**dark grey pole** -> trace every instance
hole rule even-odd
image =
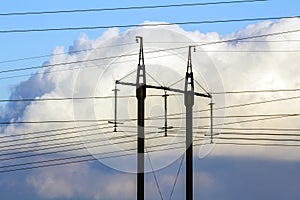
[[[191,54],[191,47],[192,49],[191,45],[189,48],[188,59],[186,75],[185,80],[185,85],[184,102],[186,109],[186,200],[192,200],[193,198],[193,116],[194,94],[194,82],[192,69]]]
[[[137,200],[144,200],[144,137],[145,139],[144,130],[144,117],[145,109],[146,87],[146,77],[144,60],[143,45],[143,38],[141,37],[137,37],[137,41],[139,40],[140,44],[139,61],[137,72],[136,91],[136,97],[138,101],[138,106],[137,111],[138,119],[137,124],[138,122],[138,126],[137,130],[138,132],[137,157],[137,190]]]

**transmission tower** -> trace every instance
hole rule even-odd
[[[136,83],[130,83],[126,82],[116,81],[116,84],[118,84],[136,87],[136,97],[138,101],[137,110],[137,114],[138,118],[137,123],[138,138],[137,149],[138,156],[137,157],[137,200],[144,200],[144,155],[145,133],[144,121],[145,117],[145,109],[146,89],[148,88],[161,90],[165,90],[165,95],[162,96],[165,98],[165,127],[162,128],[165,130],[165,136],[167,136],[167,129],[172,128],[167,125],[167,96],[166,91],[171,91],[184,94],[184,104],[186,108],[186,200],[193,200],[193,115],[194,97],[197,96],[211,98],[211,95],[208,93],[199,93],[194,91],[194,78],[192,68],[192,60],[191,51],[194,46],[189,46],[188,53],[188,57],[187,68],[185,76],[185,86],[184,90],[176,89],[162,86],[146,85],[146,72],[144,59],[143,42],[143,38],[139,36],[135,38],[140,44],[139,57],[139,61],[137,69],[137,74]]]

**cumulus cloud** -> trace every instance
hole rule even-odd
[[[81,197],[85,198],[98,200],[103,199],[118,199],[121,195],[123,199],[130,199],[134,198],[135,192],[135,186],[134,177],[127,174],[118,174],[118,176],[103,172],[90,168],[88,164],[82,164],[78,165],[72,165],[65,167],[53,168],[36,172],[27,177],[27,183],[33,187],[37,192],[40,197],[52,199],[55,198],[66,198],[71,199]]]
[[[104,199],[119,199],[121,195],[122,199],[134,199],[136,194],[136,176],[133,174],[129,174],[114,172],[89,166],[88,164],[76,164],[78,165],[62,166],[55,168],[43,169],[35,171],[29,175],[28,175],[26,180],[27,184],[34,188],[37,194],[41,198],[51,199],[62,198],[71,199],[78,198],[93,199],[97,200]],[[208,173],[195,168],[194,179],[195,191],[200,190],[212,190],[215,183],[214,177]],[[157,178],[162,195],[166,198],[170,195],[175,179],[174,174],[166,171],[160,171]],[[157,186],[152,173],[147,173],[145,176],[145,195],[147,199],[156,199],[160,198]],[[177,179],[173,199],[181,199],[184,194],[185,182],[185,176],[183,174],[182,170]]]
[[[51,58],[45,63],[45,67],[37,74],[15,86],[10,98],[47,98],[104,96],[111,95],[115,80],[120,79],[136,69],[139,44],[134,43],[137,35],[144,37],[145,51],[154,51],[169,48],[174,48],[165,52],[145,53],[147,70],[155,79],[159,80],[165,85],[169,85],[184,77],[186,66],[187,48],[177,48],[189,44],[198,44],[233,38],[238,38],[290,30],[300,26],[299,18],[277,21],[254,24],[232,34],[223,36],[216,33],[203,33],[199,31],[189,32],[177,26],[133,28],[121,33],[116,29],[110,29],[105,32],[96,40],[90,40],[87,35],[82,35],[70,46],[68,54],[64,54],[66,50],[62,47],[56,47]],[[299,72],[299,57],[297,52],[275,52],[292,50],[300,47],[298,42],[271,42],[275,40],[293,40],[298,37],[300,33],[294,33],[256,39],[263,42],[237,42],[203,46],[197,48],[197,52],[193,53],[193,60],[195,77],[202,85],[210,91],[232,91],[289,88],[297,88],[300,84],[296,76]],[[4,135],[12,134],[16,135],[29,132],[95,124],[79,123],[83,119],[98,119],[105,123],[113,118],[113,101],[100,99],[92,100],[54,101],[12,102],[7,105],[1,117],[2,121],[21,121],[74,120],[75,123],[10,125],[2,129]],[[294,148],[244,147],[217,145],[210,155],[228,155],[265,157],[275,159],[300,159]],[[241,115],[291,113],[298,113],[299,107],[286,105],[297,105],[297,100],[264,104],[225,110],[227,115]],[[265,94],[244,94],[226,95],[226,105],[230,105],[288,97],[295,95],[295,93],[277,93]],[[239,123],[229,126],[236,128],[267,127],[288,127],[299,128],[296,117],[277,120],[268,120],[251,123]],[[109,142],[111,138],[126,134],[120,132],[113,135],[101,134],[111,129],[102,129],[109,124],[100,126],[99,134],[85,137],[92,132],[74,133],[67,132],[62,137],[66,138],[71,137],[73,142],[79,142],[86,139],[92,139]],[[120,99],[119,104],[119,118],[136,118],[136,104],[135,99]],[[165,153],[161,156],[153,154],[155,168],[162,168],[173,162],[183,153],[184,147],[177,152]],[[154,100],[147,98],[146,116],[163,115],[162,99]],[[137,145],[133,142],[102,148],[88,148],[89,152],[94,153],[119,149],[133,149]],[[185,112],[181,97],[169,101],[169,113]],[[148,140],[148,146],[166,142],[170,144],[180,141],[180,137],[174,139]],[[209,100],[197,99],[194,110],[200,110],[208,108]],[[127,170],[131,172],[135,170],[135,157],[131,156],[130,161],[123,159]],[[224,106],[224,96],[214,96],[216,107]],[[119,95],[134,95],[134,88],[122,88]],[[214,124],[234,122],[242,119],[232,119],[228,118],[220,120],[215,120]],[[122,171],[120,164],[108,159],[105,163]],[[209,126],[209,121],[197,119],[194,124],[198,126]],[[162,126],[164,122],[151,120],[146,123],[151,126]],[[135,121],[126,123],[130,128],[123,129],[127,134],[134,129]],[[179,121],[169,121],[173,125],[184,126],[184,114]],[[135,81],[135,74],[127,77],[125,81]],[[152,84],[158,84],[149,75],[147,81]],[[196,117],[210,116],[207,113],[197,113]],[[182,89],[184,83],[180,83],[173,86]],[[62,136],[53,136],[56,144]],[[224,114],[224,110],[215,112],[216,116]],[[46,138],[35,138],[42,144]],[[161,94],[149,90],[149,94]],[[185,132],[176,131],[177,136]],[[118,55],[133,54],[130,56],[120,56]],[[21,138],[31,137],[23,135]],[[72,63],[62,65],[60,63]],[[210,131],[208,127],[204,131]],[[254,138],[259,136],[248,136]],[[197,90],[202,90],[197,86]]]
[[[266,41],[260,42],[246,43],[242,41],[234,44],[231,43],[221,48],[217,46],[210,46],[209,50],[225,50],[234,52],[239,51],[241,53],[223,53],[207,52],[220,69],[224,83],[225,90],[229,91],[250,90],[278,89],[287,88],[299,88],[299,81],[295,75],[299,69],[298,64],[299,57],[297,51],[299,44],[298,42],[288,42],[294,40],[299,37],[299,33],[294,33],[256,39],[257,41]],[[299,157],[295,154],[297,147],[285,148],[279,148],[247,147],[239,148],[238,152],[234,150],[237,147],[227,148],[220,146],[214,152],[217,154],[224,154],[224,148],[229,155],[246,156],[262,156],[277,159],[299,159]],[[299,102],[298,98],[293,100],[261,104],[239,108],[226,110],[227,115],[242,115],[290,113],[299,113],[298,106],[287,106],[290,105],[297,105]],[[230,37],[246,37],[255,35],[259,35],[296,29],[299,25],[299,18],[289,20],[281,20],[275,23],[271,22],[264,22],[249,26],[245,29],[231,35]],[[264,93],[227,95],[226,100],[229,105],[246,103],[248,102],[263,101],[298,96],[296,92],[286,93],[281,92],[279,93]],[[289,118],[283,118],[275,120],[266,120],[250,123],[239,123],[228,126],[236,128],[244,128],[244,129],[257,127],[266,128],[299,128],[297,121],[297,117],[291,117]],[[240,121],[246,119],[229,119],[224,122]],[[264,137],[259,135],[251,138],[259,138]],[[275,135],[268,138],[280,138]],[[258,143],[255,141],[247,141],[250,143]],[[296,143],[290,142],[284,144],[294,144]],[[271,42],[278,40],[282,42]],[[282,132],[276,132],[280,134],[285,134]],[[269,143],[265,140],[263,143]],[[258,132],[263,134],[263,131]]]
[[[61,47],[55,48],[53,55],[39,74],[35,75],[15,86],[11,96],[11,99],[34,98],[84,97],[82,96],[112,95],[111,90],[114,86],[113,81],[122,77],[136,69],[137,55],[122,57],[113,57],[119,55],[138,52],[138,44],[134,44],[135,36],[140,35],[144,37],[145,50],[154,50],[173,47],[182,47],[181,42],[198,43],[203,43],[233,38],[239,38],[276,32],[293,29],[299,25],[299,18],[282,20],[275,22],[266,22],[250,25],[244,29],[232,34],[224,36],[214,33],[188,32],[177,26],[138,28],[133,28],[121,33],[116,29],[111,29],[95,40],[88,39],[87,35],[82,35],[69,47],[70,54],[62,54],[66,51]],[[297,63],[299,59],[297,53],[280,53],[271,51],[281,51],[299,48],[299,42],[266,42],[270,40],[292,40],[297,37],[299,33],[294,33],[256,39],[264,42],[237,42],[202,46],[194,55],[194,65],[197,80],[211,91],[225,90],[232,91],[238,90],[292,88],[297,88],[300,84],[294,75],[298,73]],[[8,104],[2,117],[2,121],[28,121],[51,120],[108,119],[113,117],[112,106],[112,101],[99,101],[65,101],[55,102],[51,101],[33,102],[13,102]],[[187,49],[145,54],[148,73],[166,85],[171,84],[175,79],[184,77]],[[237,114],[284,113],[297,112],[297,108],[288,106],[283,103],[270,103],[237,109],[226,109],[227,114]],[[273,99],[281,97],[287,97],[287,93],[276,93],[270,94],[226,95],[227,105]],[[53,124],[8,126],[3,130],[4,134],[14,134],[53,128]],[[253,125],[268,127],[297,126],[295,119],[291,118],[287,120],[276,121],[272,120],[260,122]],[[124,104],[125,110],[122,105],[119,113],[120,118],[125,117],[135,118],[135,103],[131,100],[127,102],[120,101],[120,105]],[[161,101],[150,101],[146,114],[157,114],[162,110]],[[171,106],[170,113],[184,110],[183,106],[178,103],[182,99],[177,99],[177,106]],[[162,70],[174,74],[170,77],[156,72]],[[198,103],[194,109],[207,108],[203,103]],[[123,95],[127,93],[134,94],[134,89],[124,89]],[[216,107],[221,106],[223,102],[218,100],[219,96],[215,96],[216,102]],[[245,122],[234,126],[241,127],[250,127]],[[70,126],[65,124],[55,124],[55,128]],[[134,75],[125,80],[135,81]],[[152,79],[148,77],[148,82],[156,84]],[[183,83],[174,86],[182,89]],[[62,63],[73,63],[65,65],[59,65]],[[195,124],[203,124],[202,120]],[[207,102],[198,99],[197,102]],[[288,101],[294,104],[298,101]],[[166,43],[158,43],[162,41]]]

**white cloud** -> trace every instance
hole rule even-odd
[[[41,197],[45,198],[66,198],[71,199],[77,197],[85,197],[85,198],[98,200],[103,199],[118,199],[121,195],[123,199],[130,199],[134,198],[135,192],[135,185],[134,181],[133,176],[124,174],[117,174],[119,175],[110,174],[93,169],[88,166],[88,164],[82,164],[78,165],[72,165],[64,166],[56,168],[51,168],[44,170],[40,170],[30,175],[27,179],[27,183],[33,187]]]
[[[40,197],[49,199],[62,198],[72,199],[75,198],[82,198],[99,200],[102,199],[120,199],[120,197],[125,200],[134,199],[136,195],[136,175],[132,174],[127,174],[115,172],[106,172],[106,170],[97,170],[96,168],[92,168],[87,164],[76,164],[74,165],[62,166],[55,168],[42,169],[32,172],[27,178],[27,184],[34,188],[36,192]],[[215,180],[210,174],[195,169],[194,180],[195,191],[199,190],[210,189],[214,188]],[[174,174],[164,173],[159,172],[158,179],[159,186],[163,196],[165,198],[169,197],[172,188],[174,184],[175,178]],[[159,194],[157,186],[152,173],[147,173],[145,180],[145,195],[147,199],[155,199],[159,198]],[[184,194],[185,178],[182,171],[181,172],[176,183],[174,195]]]
[[[254,24],[238,32],[225,36],[214,33],[188,32],[176,26],[137,28],[133,28],[121,33],[116,29],[111,29],[95,40],[91,40],[85,35],[80,36],[70,48],[71,54],[60,54],[65,51],[62,46],[55,48],[54,53],[61,55],[51,57],[47,64],[54,64],[87,60],[93,61],[41,69],[39,74],[35,75],[16,86],[12,94],[12,98],[48,98],[94,96],[112,95],[113,81],[124,76],[136,68],[137,60],[137,55],[107,59],[98,59],[111,56],[138,52],[139,45],[135,43],[135,36],[140,35],[144,37],[145,44],[145,51],[176,47],[187,45],[180,43],[157,43],[162,41],[166,42],[208,42],[230,38],[243,37],[295,29],[300,26],[300,20],[296,19],[284,20]],[[261,50],[266,51],[299,49],[300,42],[275,42],[253,43],[238,42],[204,46],[203,50],[199,47],[193,55],[193,61],[196,77],[205,87],[213,91],[222,90],[222,85],[227,91],[291,88],[299,87],[300,83],[298,78],[300,57],[297,52],[293,53],[264,52],[258,53],[253,51]],[[102,119],[113,118],[112,101],[103,100],[77,101],[50,101],[23,103],[9,103],[2,119],[13,121],[64,120],[93,119]],[[148,72],[167,85],[183,77],[186,67],[187,48],[178,50],[150,54],[146,54],[146,64]],[[224,155],[251,156],[278,159],[300,159],[295,147],[291,148],[247,147],[223,146],[218,146],[210,155]],[[283,103],[272,103],[226,110],[226,115],[240,115],[286,113],[296,113],[300,111],[296,105],[300,102],[296,100]],[[273,93],[275,94],[230,95],[226,96],[226,105],[238,104],[256,101],[260,101],[291,96],[296,93]],[[3,134],[14,134],[68,127],[75,124],[33,124],[31,125],[10,125],[5,129]],[[286,127],[299,128],[296,117],[278,120],[269,120],[248,124],[236,124],[231,126],[236,128],[259,127]],[[119,101],[119,118],[135,118],[136,107],[134,99],[126,100]],[[155,156],[154,165],[158,168],[166,167],[179,157],[182,151],[178,152],[173,151],[172,154],[164,154],[164,159],[160,156]],[[162,99],[154,100],[147,98],[146,115],[160,115],[162,110]],[[106,164],[123,170],[133,171],[135,167],[135,156],[129,162],[124,158],[124,166],[112,161],[105,161]],[[181,97],[169,102],[170,107],[169,112],[184,112]],[[291,40],[299,38],[299,33],[294,33],[281,36],[262,38],[257,40]],[[90,152],[115,150],[121,148],[135,148],[135,142],[103,149],[89,149]],[[195,109],[207,109],[207,100],[196,101]],[[120,95],[134,94],[134,88],[122,88]],[[67,133],[62,137],[73,137],[72,141],[79,141],[74,133]],[[161,126],[163,122],[147,121],[147,125]],[[222,106],[222,97],[216,96],[216,107]],[[208,125],[208,121],[195,120],[195,125]],[[169,122],[173,125],[184,126],[184,119],[179,122]],[[103,140],[111,136],[98,134],[99,139]],[[135,81],[134,74],[125,80]],[[32,178],[32,184],[40,185],[38,181]],[[211,52],[213,51],[246,51],[242,52]],[[147,144],[157,144],[157,141],[149,140]],[[238,119],[226,119],[225,122],[242,120]],[[175,143],[171,138],[163,142]],[[89,51],[81,51],[87,48],[96,48]],[[183,83],[175,85],[183,89]],[[148,77],[148,81],[154,84],[156,83]],[[128,126],[135,126],[135,122],[131,122]],[[66,189],[64,195],[68,195],[69,189]],[[78,123],[75,125],[87,125],[84,123]],[[42,185],[47,185],[48,181],[44,181]],[[44,139],[36,139],[43,143]],[[122,169],[125,165],[130,169]],[[216,71],[221,77],[216,77]],[[223,113],[216,112],[215,116]],[[178,56],[169,56],[174,53]],[[127,45],[117,46],[114,45],[126,44]],[[59,138],[62,136],[56,136],[52,138]],[[168,72],[167,76],[162,72]],[[201,112],[198,116],[204,116]]]

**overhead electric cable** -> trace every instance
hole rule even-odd
[[[299,18],[300,16],[300,15],[296,15],[295,16],[291,16],[269,17],[259,17],[253,18],[231,19],[210,20],[198,21],[192,21],[178,22],[162,23],[140,24],[134,24],[116,25],[90,26],[72,27],[50,28],[46,28],[20,29],[0,30],[0,34],[15,33],[20,33],[39,32],[60,31],[66,31],[87,30],[105,29],[114,28],[125,28],[138,27],[136,28],[143,27],[155,27],[162,26],[183,25],[192,25],[207,24],[224,23],[241,22],[252,21],[256,21],[277,20],[284,19]]]
[[[270,147],[300,147],[300,144],[285,144],[269,143],[247,143],[231,142],[219,142],[215,144],[222,145],[229,145],[246,146],[253,146]]]
[[[71,139],[80,139],[80,136],[76,135],[74,136],[72,136],[60,138],[53,138],[45,140],[40,140],[28,142],[20,143],[16,145],[17,144],[9,144],[1,146],[0,147],[1,151],[8,150],[4,148],[11,147],[19,146],[17,147],[28,145],[36,144],[40,144],[42,142],[48,142],[59,141]],[[87,136],[94,136],[99,134],[98,132],[96,133],[85,134],[85,138]],[[104,129],[108,129],[108,127],[106,128],[101,128]],[[106,133],[111,133],[107,131],[106,131]],[[109,127],[109,128],[113,128],[111,127],[113,126]],[[96,128],[95,130],[97,130]]]
[[[290,131],[288,132],[296,131],[296,132],[300,131],[300,128],[280,128],[274,127],[270,128],[262,127],[246,127],[242,128],[232,127],[223,127],[220,129],[229,130],[237,130],[241,131],[239,130],[246,131],[244,130],[253,131]]]
[[[103,60],[110,59],[125,57],[134,56],[139,55],[136,53],[133,53],[129,54],[124,54],[113,56],[104,57],[86,60],[79,60],[77,61],[60,63],[48,65],[44,65],[27,67],[10,69],[8,70],[4,70],[0,71],[0,75],[2,73],[15,72],[29,70],[34,69],[47,68],[57,66],[85,63],[87,62]],[[196,46],[201,46],[218,44],[236,41],[240,41],[249,39],[262,38],[260,37],[274,36],[293,33],[300,32],[300,29],[294,29],[296,30],[291,30],[271,33],[259,35],[239,38],[230,39],[226,40],[222,40],[211,42],[206,43],[198,45],[193,45]],[[189,46],[184,46],[180,47],[177,47],[165,49],[154,50],[146,52],[144,53],[146,54],[162,52],[174,50],[183,49],[187,48]]]
[[[46,71],[34,73],[26,74],[11,76],[1,77],[0,80],[2,80],[14,78],[24,77],[28,76],[32,76],[42,74],[46,74],[62,72],[72,71],[82,69],[81,66],[75,66],[75,67],[64,69],[56,70]],[[151,59],[163,57],[167,57],[170,56],[183,54],[183,53],[179,53],[173,54],[175,53],[170,53],[167,55],[157,56],[149,57],[146,59]],[[109,65],[113,65],[123,63],[136,62],[136,59],[131,59],[133,60],[127,60],[118,62],[114,62]],[[91,68],[93,67],[94,68],[97,66],[86,66],[82,68],[84,69]],[[88,62],[90,62],[90,60],[85,61]],[[55,65],[58,66],[59,66],[59,64]],[[124,76],[122,79],[125,78]],[[185,53],[187,52],[183,52]],[[20,71],[22,71],[21,69]]]
[[[223,126],[235,124],[247,123],[256,122],[269,120],[273,120],[285,118],[290,117],[296,117],[300,115],[288,115],[286,116],[276,116],[261,118],[257,119],[243,120],[239,121],[227,122],[223,123],[215,124],[215,126]],[[195,127],[197,128],[210,127],[208,126],[198,126],[200,127]]]
[[[93,119],[89,120],[56,120],[50,121],[52,120],[42,121],[33,121],[5,122],[4,121],[0,122],[0,124],[4,125],[15,124],[32,124],[51,123],[69,123],[84,122],[88,123],[93,122],[107,121],[108,119]],[[300,96],[292,96],[294,97],[281,98],[263,101],[258,101],[249,103],[241,104],[236,104],[228,106],[220,107],[216,108],[215,110],[216,110],[241,107],[252,105],[256,105],[268,103],[284,101],[289,100],[299,99],[300,97]],[[267,116],[276,117],[280,117],[297,116],[300,114],[296,113],[291,113],[289,114],[285,113],[286,114],[265,115]],[[164,115],[159,115],[157,116],[144,118],[147,120],[151,120],[158,119],[162,117],[164,117]],[[185,114],[183,112],[179,113],[168,114],[168,117]],[[209,111],[209,108],[204,110],[193,111],[196,113],[200,112]],[[138,119],[129,119],[127,120],[123,120],[126,121],[134,121]]]
[[[30,132],[14,134],[7,134],[3,135],[3,134],[1,135],[0,133],[0,139],[6,138],[10,138],[23,136],[30,135],[30,136],[44,133],[58,132],[59,131],[72,130],[76,129],[85,128],[96,126],[107,125],[107,123],[103,123],[101,124],[97,124],[81,126],[76,126],[63,128],[53,129],[42,130]]]
[[[216,92],[212,92],[212,94],[216,95],[223,94],[234,94],[251,93],[269,93],[286,92],[295,92],[300,91],[300,88],[284,88],[282,89],[270,89],[254,90],[249,90],[233,91]]]
[[[112,128],[114,126],[111,126],[107,127],[100,127],[84,129],[72,131],[66,132],[62,132],[50,134],[43,134],[35,135],[27,134],[26,133],[27,137],[21,137],[21,135],[20,134],[19,138],[8,140],[0,140],[0,144],[15,143],[20,141],[24,141],[33,140],[44,138],[50,139],[52,137],[63,136],[67,134],[78,133],[83,132],[94,131],[98,130],[98,131],[102,129]],[[92,125],[89,127],[94,127],[98,125]],[[47,131],[48,133],[50,132],[48,131]],[[64,128],[63,130],[65,130]],[[19,144],[18,142],[17,144]],[[1,145],[0,147],[1,149]]]
[[[74,148],[74,147],[67,149],[62,149],[54,151],[49,151],[45,152],[19,156],[11,157],[0,158],[0,161],[14,160],[19,159],[34,157],[41,156],[56,154],[61,153],[68,153],[81,150],[93,149],[101,147],[105,147],[114,145],[119,144],[126,144],[138,141],[136,139],[132,140],[133,139],[127,140],[125,140],[117,142],[110,142],[108,140],[98,139],[92,139],[94,140],[84,141],[84,140],[77,144],[83,145],[84,146]],[[126,135],[124,136],[120,136],[113,138],[110,139],[113,140],[117,140],[135,137],[132,135],[130,136]],[[156,137],[152,137],[146,138],[149,140],[160,138],[163,136],[154,136]],[[99,145],[99,142],[107,142],[109,143],[100,143]],[[89,144],[93,144],[95,145],[89,146],[87,145]]]
[[[28,57],[18,58],[0,61],[0,64],[7,63],[22,61],[29,60],[37,59],[39,58],[54,57],[62,55],[66,55],[70,54],[83,52],[100,49],[107,48],[111,48],[126,45],[137,44],[135,43],[125,43],[123,44],[117,45],[107,46],[96,48],[90,48],[73,51],[67,51],[69,52],[51,54],[43,55],[39,55]],[[244,52],[283,52],[283,53],[287,52],[287,53],[291,52],[291,53],[295,52],[299,52],[300,50],[296,49],[292,50],[274,50],[276,51],[270,50],[209,50],[199,51],[200,53],[203,52],[231,52],[243,53]],[[258,41],[258,40],[241,41],[239,42],[252,43],[281,43],[300,42],[300,40],[291,40],[287,39],[285,40],[262,40]],[[184,44],[188,43],[197,44],[202,44],[200,43],[206,44],[203,42],[196,42],[198,41],[192,42],[164,42],[157,41],[155,42],[143,42],[146,43],[157,43]],[[137,60],[132,60],[135,61]]]
[[[214,108],[214,110],[220,110],[232,108],[236,108],[248,106],[264,104],[268,103],[277,102],[285,101],[290,100],[300,99],[300,96],[291,96],[293,97],[288,97],[275,99],[269,100],[259,101],[249,102],[251,103],[235,104],[226,106],[218,107]],[[182,115],[186,113],[181,112],[179,113],[174,113],[168,114],[169,117],[174,116]],[[209,109],[205,109],[201,110],[197,110],[193,112],[196,113],[207,112],[211,110]],[[151,117],[153,119],[157,118],[161,118],[165,116],[163,115],[159,115]]]
[[[56,166],[59,164],[57,163],[53,164],[54,163],[53,162],[68,160],[80,158],[91,157],[93,157],[92,160],[91,159],[85,160],[80,161],[82,162],[95,160],[97,159],[92,156],[97,156],[97,158],[100,159],[105,159],[109,158],[120,157],[120,155],[103,157],[101,158],[98,157],[100,155],[105,155],[115,153],[122,153],[126,152],[127,154],[124,155],[135,155],[131,153],[128,153],[128,151],[133,151],[136,149],[134,148],[131,149],[127,149],[117,150],[109,152],[93,154],[94,155],[89,154],[85,155],[79,155],[70,157],[62,158],[58,158],[45,160],[41,161],[37,161],[25,163],[16,164],[12,164],[4,166],[0,166],[0,168],[9,168],[21,166],[31,165],[36,164],[47,163],[53,163],[47,166],[48,167],[51,166]],[[46,166],[32,166],[31,167],[27,167],[19,169],[11,169],[13,171],[16,171],[29,169],[33,169],[43,167],[47,167]],[[167,143],[162,143],[164,144],[159,144],[150,146],[147,148],[152,148],[164,146],[169,144]],[[167,151],[175,149],[182,148],[180,147],[171,148],[173,147],[166,149],[162,149],[159,151]],[[58,165],[76,163],[79,161],[69,161],[71,162],[61,163]],[[180,142],[174,143],[171,144],[171,145],[184,143],[181,140]],[[154,152],[158,150],[156,150],[151,150],[147,152]],[[10,169],[8,170],[4,170],[9,173]],[[196,141],[200,141],[198,138]],[[1,171],[0,172],[1,173],[5,172],[3,171]]]
[[[107,95],[109,96],[93,96],[73,97],[64,97],[44,98],[31,98],[11,99],[0,99],[0,102],[26,102],[31,101],[29,102],[40,101],[59,101],[78,100],[87,100],[96,99],[94,100],[101,99],[111,99],[115,97],[111,95]],[[295,88],[291,89],[286,89],[266,90],[254,90],[242,91],[244,90],[239,91],[235,91],[215,92],[210,93],[214,95],[225,94],[232,94],[251,93],[268,93],[287,92],[295,92],[300,91],[300,88]],[[121,95],[123,96],[118,96],[118,98],[135,98],[135,95]],[[151,94],[146,97],[161,97],[161,95],[157,95]],[[170,96],[179,96],[183,94],[181,94],[170,94]],[[185,78],[181,79],[182,80]],[[177,84],[178,80],[176,83]]]
[[[87,140],[84,138],[92,136],[96,136],[100,134],[115,134],[115,132],[105,131],[107,132],[98,132],[94,134],[93,133],[81,135],[76,137],[80,140],[78,141],[68,141],[68,139],[76,139],[73,136],[50,140],[38,141],[22,143],[12,144],[5,147],[12,147],[10,148],[2,149],[1,152],[9,152],[7,153],[1,153],[0,156],[4,156],[8,155],[19,154],[25,153],[52,149],[66,147],[74,145],[74,146],[81,145],[87,143],[91,143],[98,142],[98,140],[96,139]],[[134,137],[134,135],[124,135],[122,136],[118,136],[110,137],[109,139],[111,140],[128,138],[129,137]],[[147,132],[147,135],[151,134],[157,134],[156,130],[155,132]],[[32,144],[37,144],[39,145],[32,146],[28,146],[22,147],[25,145],[34,145]],[[126,131],[126,133],[135,133],[137,132],[132,132]],[[150,137],[152,138],[147,138],[150,139],[156,139],[156,137]],[[102,142],[107,142],[107,140],[102,140]],[[67,140],[67,142],[62,142],[62,140]],[[116,143],[112,142],[111,141],[110,145]],[[74,133],[79,133],[82,131],[78,131]],[[53,142],[55,141],[57,143],[50,143],[48,142]],[[85,130],[81,132],[86,132]],[[21,151],[16,151],[19,150]]]
[[[48,57],[52,57],[64,55],[77,53],[90,51],[95,50],[109,48],[119,47],[122,46],[136,44],[134,43],[124,43],[122,44],[106,46],[103,46],[95,48],[90,48],[78,50],[74,50],[61,53],[57,53],[44,55],[34,56],[22,58],[18,58],[14,59],[4,60],[0,61],[0,64],[13,62],[29,60],[37,59],[42,58]]]
[[[269,133],[261,132],[225,132],[221,131],[219,135],[232,135],[249,136],[270,136],[287,137],[299,137],[300,135],[300,134],[294,133],[273,133],[267,132]],[[195,132],[198,133],[204,134],[206,132]]]
[[[34,169],[39,168],[50,167],[62,165],[72,164],[84,162],[94,161],[97,159],[93,157],[91,158],[87,158],[82,160],[75,160],[73,158],[61,158],[49,160],[41,161],[37,161],[29,163],[21,163],[20,165],[26,165],[24,166],[26,167],[18,168],[12,168],[19,166],[19,165],[16,165],[6,166],[14,169],[8,169],[0,171],[0,173],[4,173],[18,171]],[[216,143],[222,145],[222,144],[227,145],[225,144],[232,145],[236,145],[257,146],[268,146],[273,147],[271,146],[278,147],[278,146],[285,147],[300,147],[300,145],[290,144],[283,144],[265,143],[267,144],[261,143],[238,143],[231,142],[233,143]],[[124,156],[128,156],[133,155],[130,153],[126,153],[128,154],[116,155],[112,155],[108,156],[98,157],[98,159],[107,159],[116,158]],[[166,149],[162,149],[159,151],[166,151],[183,148],[185,146],[180,146],[182,147],[171,147]],[[47,163],[48,163],[50,162],[51,164],[42,165],[36,166],[26,166],[27,165]],[[60,161],[69,160],[72,159],[74,160],[65,162],[61,163],[55,163],[55,161]],[[195,142],[194,146],[203,145],[212,145],[207,143],[200,144],[196,144]],[[81,155],[82,156],[77,156],[77,158],[83,158],[87,157],[87,155]],[[104,154],[108,154],[115,153],[117,152],[107,152]],[[124,153],[124,150],[117,150],[120,152]],[[152,150],[151,152],[158,151],[156,150]],[[166,144],[162,144],[158,146],[165,145]],[[92,155],[88,155],[90,157]],[[200,140],[195,140],[198,141]]]
[[[71,13],[76,13],[97,12],[110,11],[131,10],[139,10],[152,9],[163,8],[182,7],[186,7],[205,6],[210,5],[231,4],[248,3],[261,2],[265,2],[269,0],[235,0],[233,1],[226,1],[206,2],[186,3],[178,4],[174,4],[156,5],[152,5],[134,6],[122,7],[104,8],[100,8],[80,9],[65,10],[47,11],[37,11],[21,12],[1,13],[0,12],[0,16],[14,16],[33,15],[54,14]]]

